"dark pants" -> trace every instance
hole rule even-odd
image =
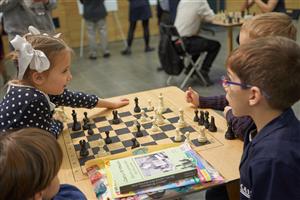
[[[229,200],[226,188],[226,185],[220,185],[222,186],[218,186],[207,190],[206,192],[205,199],[208,200]]]
[[[149,47],[149,41],[150,37],[149,28],[149,21],[148,19],[146,20],[142,20],[143,29],[144,35],[145,47]],[[131,46],[133,41],[134,35],[135,30],[137,21],[132,21],[131,23],[130,21],[130,26],[129,26],[127,42],[129,49]]]
[[[187,52],[194,56],[198,57],[202,52],[207,52],[207,54],[202,64],[202,66],[201,70],[208,73],[209,72],[213,62],[215,59],[220,49],[221,45],[218,41],[213,40],[209,39],[199,36],[194,36],[190,37],[185,37],[184,39],[184,43],[186,47]]]

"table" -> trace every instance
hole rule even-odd
[[[213,111],[214,110],[207,109],[210,113],[210,115],[215,117],[215,121],[219,131],[215,133],[207,133],[214,139],[218,145],[214,145],[198,149],[197,152],[210,163],[213,167],[217,169],[226,180],[227,183],[235,183],[233,184],[228,184],[228,188],[234,186],[235,191],[231,189],[230,192],[235,192],[235,196],[232,195],[231,199],[239,199],[236,194],[237,190],[236,184],[239,179],[239,164],[243,148],[243,143],[238,140],[229,141],[224,138],[224,134],[227,129],[226,121],[223,117]],[[157,104],[159,94],[162,93],[164,97],[165,106],[172,108],[172,110],[182,108],[184,111],[184,116],[187,123],[192,124],[194,115],[194,108],[185,102],[185,92],[174,86],[140,92],[122,96],[130,99],[130,105],[124,107],[117,110],[128,110],[132,111],[134,107],[134,98],[139,96],[139,104],[146,106],[148,105],[148,99],[152,99],[153,105]],[[61,168],[58,175],[60,179],[61,183],[66,183],[74,185],[84,192],[88,199],[91,200],[96,199],[92,186],[88,178],[83,176],[78,178],[73,169],[75,165],[71,154],[70,156],[69,149],[74,147],[65,140],[69,135],[69,131],[65,129],[59,137],[58,141],[63,150],[63,160]],[[76,109],[78,120],[82,120],[83,116],[83,112],[87,111],[89,115],[111,116],[111,110],[95,108],[90,110],[86,109]],[[71,111],[72,113],[72,108],[65,108],[64,110],[69,119],[65,122],[72,122]]]

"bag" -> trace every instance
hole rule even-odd
[[[158,54],[161,65],[163,69],[167,74],[172,75],[179,75],[182,71],[184,68],[184,63],[183,58],[180,57],[176,51],[173,45],[171,40],[168,35],[164,34],[162,34],[160,40]]]

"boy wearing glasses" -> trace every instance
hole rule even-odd
[[[244,146],[244,151],[241,159],[240,168],[240,200],[253,199],[276,200],[288,199],[293,200],[300,199],[300,166],[300,123],[290,107],[300,99],[300,47],[295,41],[282,37],[266,37],[251,42],[241,46],[232,52],[228,59],[226,64],[228,80],[224,80],[223,85],[226,92],[226,98],[235,116],[250,116],[258,129],[250,132],[245,135]]]
[[[291,18],[287,15],[283,13],[274,13],[267,13],[258,15],[249,20],[245,22],[241,28],[239,41],[241,45],[242,45],[255,39],[264,37],[269,36],[282,36],[296,41],[297,29],[293,23]],[[186,102],[191,103],[196,107],[203,108],[208,108],[225,111],[223,112],[227,120],[231,122],[233,130],[238,137],[243,140],[245,130],[251,130],[256,128],[251,118],[247,117],[234,117],[232,113],[231,109],[228,105],[228,101],[226,100],[225,95],[214,96],[210,97],[205,97],[201,96],[195,91],[190,87],[186,92]]]

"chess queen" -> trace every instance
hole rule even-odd
[[[119,99],[112,101],[101,99],[95,95],[91,95],[80,92],[71,91],[66,88],[72,78],[71,71],[71,60],[72,50],[58,35],[52,36],[40,33],[40,31],[33,27],[29,27],[29,33],[22,37],[18,35],[10,42],[15,51],[10,55],[17,65],[18,72],[17,79],[9,82],[7,92],[4,98],[0,104],[0,131],[4,132],[10,129],[28,127],[35,127],[43,129],[50,132],[55,135],[59,134],[63,128],[63,123],[52,118],[52,112],[56,106],[70,106],[76,108],[92,108],[96,107],[117,108],[129,104],[129,99]]]

